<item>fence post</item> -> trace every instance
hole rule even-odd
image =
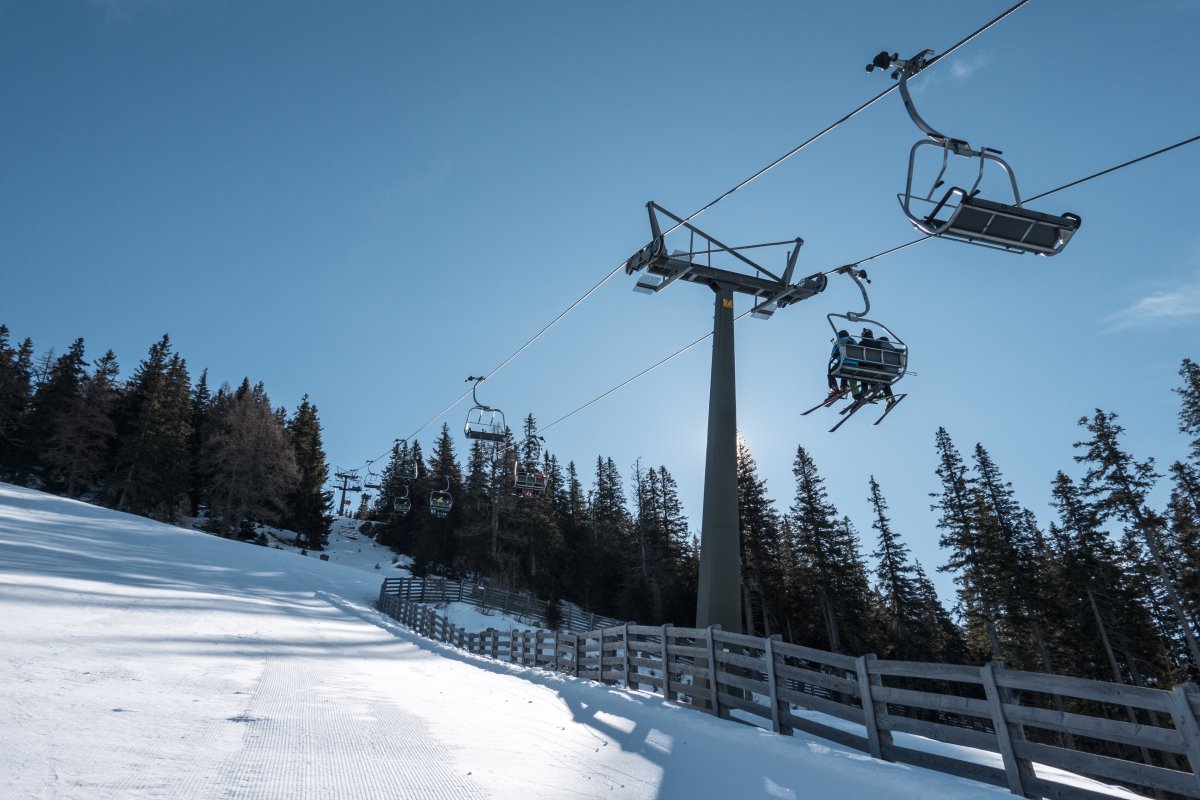
[[[707,629],[707,646],[709,703],[712,712],[717,718],[721,716],[718,687],[716,654],[714,636],[714,632],[720,630],[721,625],[710,625]]]
[[[1167,698],[1174,725],[1182,740],[1188,761],[1192,766],[1192,772],[1196,782],[1196,788],[1200,791],[1200,724],[1197,720],[1192,701],[1200,697],[1200,688],[1189,682],[1174,687]]]
[[[767,666],[767,677],[771,707],[772,730],[776,733],[786,735],[792,735],[792,728],[781,721],[781,701],[778,696],[778,680],[776,670],[776,657],[774,649],[774,643],[782,640],[782,635],[776,634],[765,639],[765,655]]]
[[[580,633],[576,632],[574,636],[574,676],[579,677],[580,661],[580,645],[579,641],[580,637]]]
[[[669,656],[669,644],[668,644],[670,624],[663,624],[661,630],[662,666],[662,687],[664,699],[670,699],[669,683],[670,679]]]
[[[875,654],[868,654],[857,658],[856,663],[858,685],[868,737],[869,752],[872,758],[884,760],[883,747],[892,745],[890,732],[880,729],[877,713],[877,704],[873,696],[872,685],[882,685],[878,675],[872,675],[871,670],[877,660]]]
[[[625,686],[628,689],[634,689],[631,680],[631,667],[629,637],[629,623],[625,622],[623,626],[623,667]]]
[[[1024,784],[1026,777],[1032,777],[1032,770],[1028,762],[1017,757],[1014,750],[1012,733],[1003,711],[1004,697],[997,683],[995,672],[1004,668],[1002,662],[989,662],[980,668],[982,682],[990,709],[999,749],[1003,762],[1010,792],[1019,796],[1028,796]]]

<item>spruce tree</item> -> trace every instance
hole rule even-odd
[[[1174,391],[1181,397],[1180,422],[1179,430],[1189,437],[1190,457],[1193,466],[1200,468],[1200,365],[1185,357],[1179,372],[1185,383]]]
[[[295,487],[286,500],[286,525],[300,535],[310,549],[321,550],[327,544],[332,518],[333,491],[325,488],[329,478],[329,469],[323,447],[322,428],[317,409],[306,394],[286,426],[297,471]]]
[[[294,498],[299,477],[295,450],[261,383],[251,387],[246,378],[215,424],[212,434],[203,445],[203,462],[210,505],[210,517],[218,526],[217,530],[224,535],[233,535],[248,521],[262,521],[276,525],[286,524],[289,498]]]
[[[113,420],[113,412],[118,396],[116,381],[119,368],[112,350],[96,362],[94,372],[85,377],[69,408],[51,421],[49,438],[41,453],[41,461],[45,472],[54,476],[69,497],[78,497],[86,490],[97,488],[97,482],[107,470],[110,451],[116,432]]]
[[[857,535],[848,519],[839,519],[811,456],[799,446],[792,466],[796,487],[795,501],[791,508],[793,558],[798,566],[793,582],[792,603],[794,627],[815,616],[821,626],[814,631],[810,626],[802,635],[812,636],[814,640],[804,643],[838,652],[866,652],[869,604],[866,566],[859,551]]]
[[[42,488],[51,492],[61,492],[65,487],[65,479],[58,470],[48,467],[43,457],[54,434],[81,407],[87,366],[83,339],[76,339],[64,354],[53,361],[46,372],[31,402],[28,420],[28,451],[39,474]]]
[[[28,445],[26,428],[28,419],[30,401],[33,395],[33,343],[28,337],[15,349],[9,343],[9,328],[0,324],[0,475],[23,484],[26,474]]]
[[[184,360],[171,352],[169,336],[165,335],[152,346],[147,357],[138,366],[128,385],[118,418],[118,449],[110,488],[115,508],[167,520],[172,519],[179,504],[186,496],[190,475],[191,389]]]
[[[1083,495],[1093,500],[1097,514],[1101,520],[1117,520],[1125,526],[1126,544],[1131,551],[1144,548],[1173,615],[1175,632],[1182,635],[1185,651],[1194,669],[1200,669],[1200,646],[1195,633],[1193,620],[1188,617],[1179,593],[1167,570],[1161,542],[1166,523],[1162,516],[1148,506],[1147,496],[1159,475],[1154,471],[1153,458],[1139,463],[1121,448],[1120,435],[1124,429],[1116,423],[1117,415],[1096,409],[1093,418],[1082,417],[1078,424],[1089,432],[1091,437],[1074,445],[1084,451],[1074,459],[1088,466],[1082,485]]]
[[[1144,599],[1144,590],[1122,564],[1121,553],[1103,529],[1100,516],[1071,479],[1060,471],[1052,484],[1052,503],[1058,514],[1057,523],[1050,526],[1050,540],[1055,559],[1055,575],[1051,583],[1056,592],[1052,607],[1058,615],[1058,636],[1070,661],[1070,674],[1093,679],[1140,683],[1134,678],[1148,670],[1161,675],[1168,659]]]
[[[880,599],[880,615],[882,624],[880,656],[913,660],[934,657],[932,653],[923,653],[920,644],[924,628],[915,568],[909,561],[909,549],[892,528],[891,521],[887,514],[887,504],[873,474],[869,480],[869,498],[874,518],[872,524],[877,533],[877,546],[871,555],[876,561],[876,590]]]
[[[939,463],[935,471],[942,484],[942,492],[930,495],[937,501],[930,507],[941,512],[936,526],[943,530],[938,543],[949,552],[947,562],[938,571],[954,572],[954,581],[959,587],[959,612],[964,619],[968,645],[976,658],[1000,659],[1004,657],[997,628],[997,600],[991,595],[990,566],[982,556],[984,551],[980,546],[985,524],[983,503],[975,481],[946,430],[940,427],[934,436]]]
[[[748,633],[769,636],[780,632],[792,638],[786,624],[789,614],[788,575],[795,570],[794,555],[784,534],[780,516],[767,492],[766,481],[759,476],[755,459],[740,435],[737,442],[737,477],[743,590],[748,595],[744,604],[746,619],[745,629]]]

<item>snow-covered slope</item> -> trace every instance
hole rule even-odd
[[[230,541],[0,483],[0,798],[355,798],[507,798],[537,800],[568,798],[871,798],[1011,798],[1001,790],[871,758],[806,736],[783,737],[665,704],[660,699],[476,658],[414,636],[371,609],[381,572]]]

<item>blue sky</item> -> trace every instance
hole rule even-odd
[[[944,50],[1011,4],[930,2],[918,8],[890,3],[553,2],[481,3],[0,0],[0,320],[43,351],[85,336],[91,358],[112,347],[128,372],[165,331],[192,367],[216,381],[263,380],[274,402],[293,408],[305,392],[319,405],[332,464],[355,468],[414,430],[465,390],[465,376],[489,371],[649,238],[644,203],[652,199],[680,215],[691,213],[886,87],[888,78],[862,70],[876,51]],[[1084,225],[1065,253],[1049,260],[934,240],[870,264],[872,312],[911,345],[909,397],[881,427],[857,418],[831,437],[831,415],[797,416],[823,395],[830,314],[860,307],[849,279],[765,322],[747,318],[737,325],[738,422],[781,509],[792,502],[791,462],[799,443],[812,453],[836,503],[874,547],[866,501],[868,475],[881,482],[896,527],[929,570],[942,563],[927,493],[935,490],[933,432],[944,425],[965,454],[981,441],[1045,526],[1050,481],[1059,468],[1071,472],[1077,419],[1098,407],[1119,413],[1131,451],[1165,466],[1184,454],[1174,393],[1180,359],[1200,357],[1199,143],[1031,204],[1042,211],[1080,213]],[[1200,133],[1200,93],[1191,77],[1200,4],[1187,0],[1126,3],[1036,0],[912,82],[922,115],[949,134],[1004,151],[1026,197]],[[797,274],[814,274],[913,239],[896,201],[916,131],[895,93],[699,217],[696,224],[732,244],[804,237]],[[688,283],[646,298],[620,273],[480,388],[480,397],[517,423],[528,412],[549,423],[711,329],[711,293]],[[698,529],[710,354],[706,343],[551,429],[546,443],[563,461],[576,460],[588,481],[596,455],[611,456],[628,476],[636,459],[672,470]],[[457,432],[468,408],[462,404],[444,417]]]

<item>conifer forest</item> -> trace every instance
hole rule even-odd
[[[1052,480],[1050,519],[1041,519],[1022,503],[983,443],[957,443],[945,428],[930,432],[937,463],[930,497],[902,499],[928,505],[943,562],[919,564],[891,522],[885,488],[870,475],[862,475],[871,518],[852,520],[832,505],[817,465],[802,445],[795,449],[790,497],[771,498],[748,447],[738,442],[738,487],[746,631],[826,650],[907,660],[969,663],[999,660],[1014,668],[1145,686],[1169,686],[1198,675],[1200,619],[1200,365],[1186,358],[1179,368],[1178,425],[1189,454],[1164,468],[1150,455],[1126,451],[1118,412],[1098,408],[1079,418],[1075,445]],[[261,523],[296,532],[299,543],[319,551],[328,535],[334,501],[317,408],[306,395],[292,411],[274,406],[261,382],[211,388],[206,370],[194,377],[165,334],[122,381],[114,352],[90,359],[80,338],[62,354],[42,353],[0,325],[0,479],[166,521],[197,517],[208,532],[236,538]],[[461,452],[448,423],[431,442],[399,441],[375,482],[362,493],[357,514],[377,541],[412,557],[412,574],[478,579],[642,624],[694,624],[699,547],[669,467],[640,462],[623,467],[602,454],[582,467],[537,446],[537,422],[531,414],[500,442],[474,440]],[[544,474],[546,491],[522,494],[513,489],[517,470]],[[938,597],[930,571],[949,573],[956,596]],[[447,515],[429,514],[431,497],[442,491],[454,497]]]

